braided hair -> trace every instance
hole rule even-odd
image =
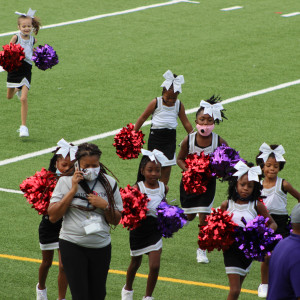
[[[237,191],[236,186],[237,188],[238,177],[236,176],[232,176],[227,180],[229,181],[228,192],[228,199],[233,199],[231,200],[236,201],[241,198],[240,197]],[[254,182],[254,188],[250,198],[247,200],[252,201],[258,200],[258,198],[264,198],[261,196],[261,192],[263,188],[263,187],[260,182],[261,176],[260,174],[259,177],[259,182],[255,181]],[[246,165],[250,168],[254,166],[254,164],[250,162],[246,162]],[[233,169],[233,171],[238,171],[234,169]]]
[[[99,161],[100,165],[100,170],[97,178],[106,191],[107,196],[109,205],[109,209],[113,216],[114,219],[115,217],[115,213],[114,208],[115,206],[114,193],[109,181],[105,175],[108,170],[117,181],[119,181],[117,179],[112,172]],[[81,159],[86,156],[98,156],[99,160],[102,154],[102,152],[98,147],[97,145],[90,143],[83,143],[78,146],[78,149],[76,153],[76,159],[80,166],[80,159]],[[83,180],[81,185],[85,192],[90,193],[91,193],[91,191],[88,186],[85,180]]]
[[[142,175],[142,170],[146,167],[147,163],[151,161],[149,157],[149,156],[144,155],[141,160],[139,166],[138,171],[136,184],[141,181],[145,182],[145,178],[143,174]]]
[[[216,104],[217,103],[221,102],[221,97],[219,96],[212,95],[209,99],[205,100],[207,102],[212,105]],[[221,111],[221,115],[222,119],[227,119],[227,118],[224,113],[223,111],[227,111],[224,109]],[[201,107],[197,110],[196,115],[196,119],[198,115],[202,110],[205,110],[203,109],[205,108]],[[220,122],[220,120],[219,119],[215,119],[214,122],[215,124],[219,124]]]

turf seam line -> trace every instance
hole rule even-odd
[[[222,101],[222,104],[226,104],[253,97],[270,92],[288,87],[295,85],[300,84],[300,79],[294,81],[288,82],[271,87],[241,95],[226,99],[226,100]],[[5,165],[23,160],[34,157],[49,153],[56,149],[56,146],[42,150],[11,158],[0,161],[0,166]],[[116,135],[120,130],[121,128],[115,130],[78,140],[71,142],[76,145],[82,143],[102,139],[107,137]],[[186,115],[193,113],[197,111],[199,107],[186,110]],[[144,123],[142,127],[152,124],[150,120]]]

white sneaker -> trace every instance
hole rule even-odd
[[[23,125],[21,125],[19,129],[20,130],[16,130],[19,132],[19,136],[22,137],[27,137],[29,136],[29,132],[27,127]]]
[[[20,88],[16,93],[15,93],[19,100],[20,98],[21,100],[22,91]]]
[[[262,298],[266,298],[267,297],[268,285],[269,284],[260,284],[258,288],[258,297]]]
[[[47,295],[47,288],[46,288],[43,290],[41,290],[38,288],[39,284],[39,282],[36,287],[37,300],[48,300]]]
[[[125,284],[123,288],[122,287],[121,297],[122,295],[122,300],[133,300],[133,295],[134,291],[125,290]]]
[[[144,300],[154,300],[154,298],[149,296],[145,297],[145,296],[141,299]]]
[[[205,263],[205,264],[209,263],[209,261],[206,255],[206,250],[203,250],[199,248],[197,250],[197,262],[200,263]]]

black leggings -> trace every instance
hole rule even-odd
[[[60,239],[59,244],[63,266],[67,277],[73,300],[100,300],[105,299],[106,293],[106,281],[111,258],[111,244],[103,248],[90,248],[82,247],[76,244]]]

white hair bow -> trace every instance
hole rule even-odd
[[[72,146],[62,138],[57,144],[60,148],[56,153],[57,154],[61,154],[65,159],[67,155],[70,154],[70,159],[71,161],[75,159],[75,156],[78,149],[78,146]]]
[[[173,74],[170,70],[167,70],[163,75],[163,76],[165,79],[166,80],[162,83],[161,87],[165,87],[168,91],[170,87],[173,84],[174,93],[178,91],[179,92],[181,93],[182,91],[181,86],[184,82],[184,79],[183,75],[180,75],[175,78]]]
[[[270,154],[273,153],[274,153],[276,161],[278,162],[283,161],[284,163],[285,159],[283,158],[283,154],[285,154],[285,151],[282,145],[280,145],[276,148],[274,150],[270,148],[270,146],[265,143],[264,143],[260,146],[259,150],[263,153],[257,158],[262,158],[264,161],[265,163],[268,159]]]
[[[160,151],[156,149],[155,149],[152,151],[147,150],[143,149],[141,149],[141,153],[145,156],[147,156],[149,157],[151,161],[160,162],[162,165],[168,161],[168,158]]]
[[[214,120],[218,119],[222,121],[221,110],[223,110],[224,109],[221,103],[217,103],[212,105],[209,103],[203,100],[202,99],[199,106],[204,108],[204,114],[208,114],[212,117],[213,115]]]
[[[15,12],[15,14],[28,17],[34,18],[34,13],[35,15],[36,10],[32,10],[30,7],[28,11],[25,15],[25,13]]]
[[[248,172],[248,180],[251,181],[255,181],[259,182],[259,178],[258,175],[262,174],[261,168],[259,166],[251,167],[251,168],[246,165],[243,161],[240,161],[233,167],[238,171],[231,176],[237,176],[239,180],[241,177],[242,176]]]

